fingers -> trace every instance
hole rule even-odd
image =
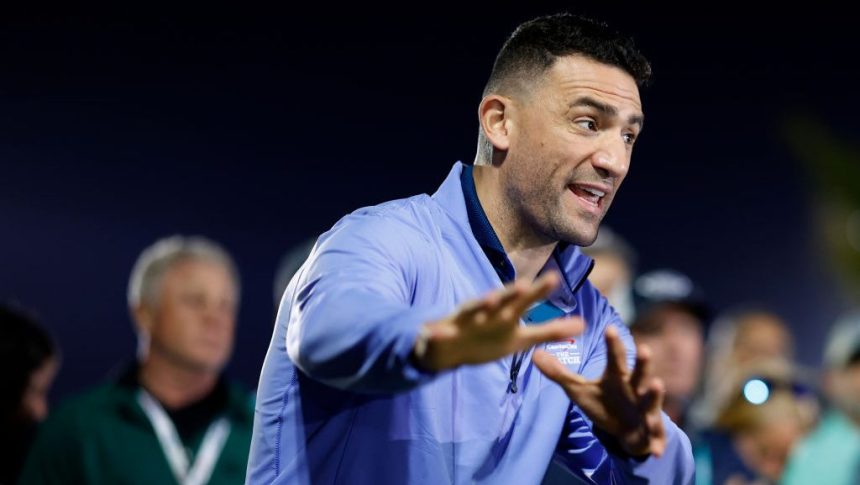
[[[498,319],[508,323],[519,323],[522,312],[518,310],[518,302],[522,301],[530,290],[529,284],[522,280],[516,280],[503,290],[500,299],[499,303],[494,310],[494,316]]]
[[[519,329],[522,335],[523,348],[527,348],[542,343],[564,340],[576,335],[580,335],[584,329],[584,321],[579,316],[570,316],[556,319],[546,323],[539,325],[523,327]]]
[[[469,302],[462,306],[460,310],[460,318],[464,321],[473,321],[478,324],[487,321],[497,321],[501,323],[518,324],[521,316],[533,303],[544,298],[556,288],[560,280],[558,275],[554,272],[548,272],[530,284],[521,279],[509,284],[505,288],[492,292],[483,298]]]
[[[518,281],[506,286],[502,289],[494,291],[482,298],[465,303],[460,310],[460,319],[473,321],[480,323],[489,319],[491,313],[495,312],[511,301],[520,296],[524,292],[523,284]]]
[[[500,301],[498,305],[495,309],[495,316],[500,320],[510,323],[519,323],[520,318],[530,306],[536,302],[545,298],[556,288],[560,280],[558,275],[553,272],[549,272],[536,280],[532,283],[528,283],[523,280],[518,280],[508,286],[502,293]]]
[[[662,455],[665,450],[666,443],[665,430],[662,413],[662,406],[665,393],[665,387],[662,381],[658,378],[653,378],[640,396],[639,405],[650,442],[650,449],[651,453],[658,457]]]
[[[640,396],[644,391],[642,388],[643,384],[653,375],[653,366],[651,358],[651,350],[645,345],[638,346],[636,362],[631,378],[630,384],[635,393]]]
[[[621,340],[617,329],[610,325],[605,332],[605,339],[607,350],[607,362],[606,373],[622,376],[627,372],[626,355],[626,351],[623,343]]]
[[[666,392],[662,381],[658,378],[653,377],[653,367],[650,348],[645,345],[638,345],[636,363],[629,381],[630,389],[633,393],[633,397],[637,402],[636,406],[639,411],[648,441],[648,452],[657,457],[661,456],[665,452],[666,442],[662,411],[663,399]]]
[[[522,298],[523,293],[528,290],[528,285],[522,280],[516,280],[506,285],[499,293],[499,298],[498,305],[499,307],[510,304],[513,301]]]
[[[479,314],[489,311],[495,306],[498,300],[498,296],[494,293],[493,293],[483,298],[470,301],[462,305],[459,311],[459,318],[462,320],[478,320]]]
[[[658,378],[654,378],[649,384],[644,393],[640,396],[639,407],[643,414],[652,413],[660,413],[663,403],[663,399],[665,394],[663,381]]]
[[[551,271],[544,274],[539,278],[523,293],[522,297],[515,301],[511,301],[511,306],[518,316],[522,315],[534,303],[547,297],[558,285],[560,281],[560,276],[555,272]]]
[[[539,370],[550,379],[565,388],[570,394],[576,386],[586,383],[586,379],[570,371],[554,356],[542,350],[535,350],[531,360]]]
[[[647,452],[658,458],[665,452],[666,446],[666,440],[665,433],[663,430],[663,423],[661,415],[648,416],[646,427],[647,427]],[[659,432],[653,429],[659,427]]]

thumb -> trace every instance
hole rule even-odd
[[[559,318],[539,325],[525,327],[522,331],[528,346],[534,346],[546,342],[550,342],[567,339],[573,336],[581,334],[584,328],[584,321],[579,317],[575,316]]]
[[[535,350],[531,360],[539,370],[550,379],[565,388],[569,388],[584,381],[582,377],[570,371],[554,356],[542,350]]]

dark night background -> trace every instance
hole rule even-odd
[[[801,363],[817,365],[824,334],[837,314],[850,303],[830,272],[816,235],[813,204],[819,192],[786,141],[784,119],[802,115],[852,144],[858,128],[858,80],[856,28],[846,11],[775,11],[759,15],[722,4],[666,14],[650,6],[588,7],[574,2],[514,7],[496,3],[470,9],[426,3],[375,11],[366,4],[345,9],[326,3],[314,11],[246,6],[166,9],[3,11],[0,24],[0,297],[36,310],[63,347],[64,361],[52,395],[57,399],[95,383],[134,353],[134,337],[125,304],[127,278],[138,253],[157,238],[174,233],[206,235],[224,244],[239,261],[243,290],[237,346],[229,372],[253,388],[267,347],[273,318],[272,282],[279,259],[292,246],[332,225],[341,215],[361,206],[435,190],[455,160],[473,160],[480,94],[498,48],[518,22],[564,9],[595,16],[634,36],[655,69],[654,83],[642,93],[647,124],[634,154],[632,169],[606,221],[638,248],[641,269],[669,266],[690,274],[719,309],[751,301],[767,305],[791,322]]]

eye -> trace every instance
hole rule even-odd
[[[632,133],[627,133],[623,135],[623,136],[625,143],[629,145],[633,145],[636,139],[636,135]]]
[[[575,120],[575,124],[587,130],[592,131],[597,131],[597,124],[594,120],[589,118]]]
[[[205,298],[202,294],[194,293],[183,294],[181,299],[184,303],[192,307],[197,308],[203,307],[205,304]]]

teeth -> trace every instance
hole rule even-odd
[[[584,188],[582,189],[590,193],[599,197],[601,197],[605,196],[605,193],[601,191],[595,189],[589,188]]]

